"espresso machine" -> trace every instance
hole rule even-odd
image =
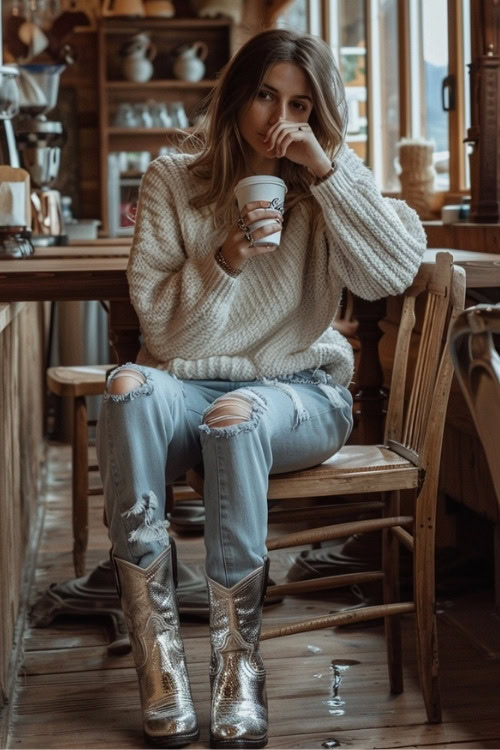
[[[61,122],[48,119],[47,115],[56,105],[59,86],[59,77],[66,66],[57,64],[25,64],[19,66],[19,85],[20,93],[19,114],[14,121],[14,127],[21,165],[29,172],[31,179],[32,241],[35,246],[62,245],[68,244],[65,236],[60,192],[52,187],[59,171],[61,152],[65,139],[65,133]]]
[[[19,157],[11,119],[17,114],[19,105],[19,92],[17,83],[18,69],[14,66],[0,64],[0,256],[22,257],[32,255],[34,250],[31,240],[30,176],[26,171],[20,168]]]

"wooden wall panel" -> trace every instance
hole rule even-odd
[[[0,681],[1,705],[7,701],[10,681],[9,668],[13,648],[16,623],[19,610],[25,561],[36,514],[38,492],[43,462],[44,355],[43,303],[18,303],[0,306],[0,421],[1,427],[0,454]]]

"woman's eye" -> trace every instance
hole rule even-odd
[[[291,107],[299,111],[306,111],[306,109],[305,105],[300,102],[291,102]]]
[[[262,91],[259,91],[257,96],[262,99],[267,99],[271,98],[271,96],[270,92],[264,90],[260,90]]]

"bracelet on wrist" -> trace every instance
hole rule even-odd
[[[225,273],[232,277],[236,277],[240,275],[243,269],[239,268],[239,269],[233,267],[229,265],[223,255],[221,246],[219,247],[215,255],[215,259],[217,263]]]
[[[321,184],[331,177],[334,173],[336,167],[335,162],[331,162],[331,167],[326,174],[319,178],[317,178],[314,184],[317,185]]]

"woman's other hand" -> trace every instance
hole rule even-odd
[[[307,167],[319,178],[323,177],[331,168],[331,162],[316,138],[313,131],[307,122],[289,121],[281,118],[267,130],[265,141],[268,145],[268,152],[278,158],[284,157],[297,164]]]
[[[282,216],[280,212],[271,208],[269,201],[256,201],[246,204],[243,208],[239,220],[231,229],[226,239],[222,245],[222,252],[226,261],[232,268],[240,269],[248,259],[256,255],[273,251],[279,246],[262,244],[257,245],[254,243],[282,230]],[[249,226],[254,222],[271,219],[271,223],[250,231]]]

